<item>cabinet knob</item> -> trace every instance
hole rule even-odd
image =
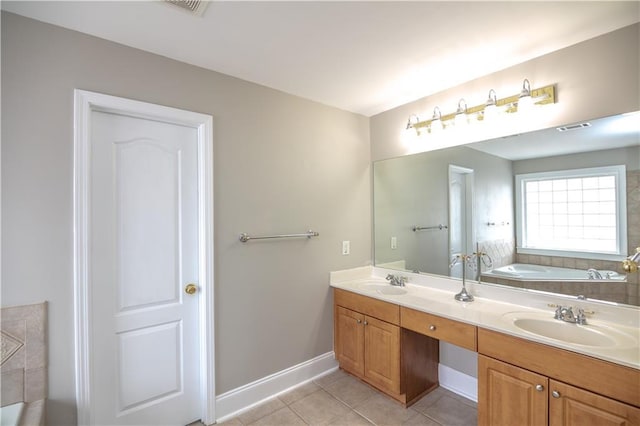
[[[436,326],[434,325],[430,325],[429,328],[430,331],[434,331],[436,330]]]
[[[367,324],[368,326],[368,323],[366,319],[364,322],[365,327]]]
[[[540,392],[544,390],[544,386],[540,384],[539,384],[535,386],[536,391]]]
[[[553,391],[552,392],[552,396],[555,398],[560,398],[561,394],[557,391],[555,390]]]
[[[362,323],[362,320],[358,319],[357,318],[357,322],[358,324]]]

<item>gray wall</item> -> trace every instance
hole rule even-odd
[[[78,88],[210,114],[214,117],[215,277],[215,314],[217,393],[222,393],[332,350],[332,305],[328,283],[328,271],[365,265],[371,261],[369,122],[367,118],[172,60],[7,13],[2,15],[2,307],[49,300],[49,423],[69,425],[75,423],[72,253],[73,89]],[[238,236],[242,231],[256,234],[301,232],[311,228],[320,232],[318,239],[239,244]],[[351,256],[341,256],[341,240],[351,240]]]

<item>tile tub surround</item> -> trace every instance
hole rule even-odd
[[[508,312],[529,312],[535,315],[542,314],[553,318],[554,310],[549,304],[558,304],[583,307],[587,311],[594,311],[586,320],[603,322],[633,336],[640,341],[640,308],[615,305],[586,300],[582,301],[575,298],[524,290],[467,282],[467,290],[477,298],[471,303],[463,303],[455,301],[453,296],[461,289],[461,280],[421,274],[401,273],[409,278],[406,295],[385,295],[364,287],[360,284],[371,282],[388,284],[383,277],[390,273],[398,275],[398,271],[374,267],[363,267],[344,271],[338,271],[330,273],[330,286],[339,288],[388,302],[517,337],[582,354],[636,369],[640,369],[640,349],[639,345],[620,347],[593,347],[574,344],[524,332],[503,317]]]
[[[337,370],[275,397],[260,405],[220,424],[227,426],[272,425],[284,426],[295,425],[348,425],[352,426],[391,425],[423,425],[432,426],[475,425],[477,421],[477,407],[476,403],[439,387],[421,399],[409,408],[404,408],[395,401],[381,394],[363,382],[341,370]]]
[[[2,355],[0,369],[1,378],[0,393],[0,405],[4,406],[19,402],[27,403],[23,416],[33,419],[35,412],[44,413],[44,400],[47,396],[47,383],[48,379],[47,362],[47,302],[37,304],[11,307],[2,307],[1,312],[1,329],[0,338]],[[31,420],[29,424],[39,424]]]

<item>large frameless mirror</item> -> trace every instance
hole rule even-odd
[[[638,273],[625,275],[620,262],[640,244],[640,114],[630,113],[571,125],[374,162],[374,261],[376,266],[393,269],[461,278],[463,263],[451,261],[459,254],[485,253],[478,265],[467,271],[467,277],[485,282],[597,299],[639,306]]]

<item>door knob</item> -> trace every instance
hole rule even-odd
[[[198,288],[195,284],[189,283],[185,288],[185,293],[192,295],[196,293],[198,289]]]

